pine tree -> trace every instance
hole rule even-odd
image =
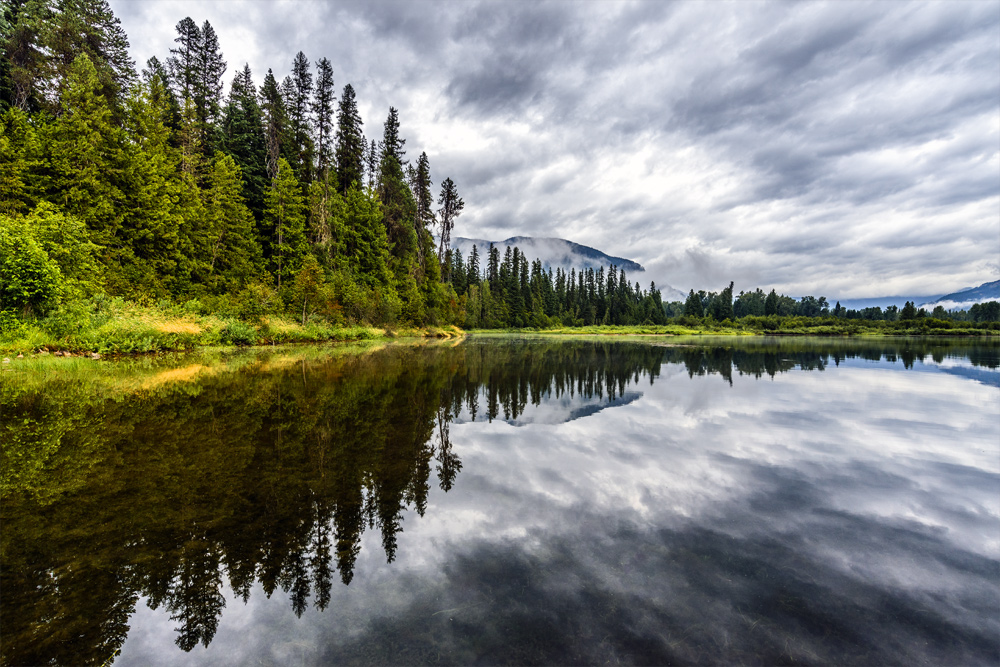
[[[377,147],[376,140],[372,138],[370,147],[366,154],[366,166],[368,186],[369,189],[375,189],[377,182],[377,178],[379,171],[379,166],[380,152]]]
[[[474,244],[467,265],[467,277],[466,281],[469,286],[478,285],[481,279],[480,272],[480,263],[477,245]]]
[[[59,0],[51,5],[52,9],[42,29],[41,41],[47,53],[44,69],[45,89],[49,100],[58,100],[61,96],[76,58],[81,54],[87,54],[97,74],[99,94],[103,96],[112,112],[117,117],[130,87],[136,80],[135,64],[128,52],[129,42],[118,20],[106,0]]]
[[[299,51],[293,61],[293,70],[290,88],[286,91],[283,83],[283,93],[287,95],[286,103],[289,117],[293,144],[293,163],[298,179],[304,187],[312,180],[312,140],[310,136],[310,105],[313,89],[313,80],[309,61],[303,52]]]
[[[441,258],[450,246],[450,237],[456,220],[464,208],[464,202],[458,195],[454,182],[450,177],[443,182],[438,202],[442,207],[438,210],[440,218],[441,231],[439,255]]]
[[[166,68],[154,55],[147,62],[142,72],[142,82],[152,97],[152,101],[156,106],[164,109],[163,124],[174,132],[179,131],[181,116],[181,107],[170,86],[170,76]]]
[[[366,143],[362,131],[362,121],[358,113],[354,89],[348,83],[344,88],[338,107],[336,142],[336,155],[338,191],[343,194],[356,182],[360,188],[363,182]]]
[[[223,59],[216,33],[207,19],[201,27],[196,57],[197,67],[195,82],[194,96],[198,117],[200,137],[206,155],[213,155],[215,148],[216,140],[214,131],[219,119],[223,87],[222,78],[225,72],[227,64]]]
[[[698,295],[691,289],[685,303],[684,312],[686,316],[702,317],[704,315],[702,302]]]
[[[3,69],[2,96],[3,106],[12,106],[27,112],[38,112],[44,102],[44,92],[46,61],[43,39],[47,23],[50,19],[51,9],[45,0],[12,0],[3,6],[4,29],[0,34],[2,50],[0,64]]]
[[[259,104],[249,65],[245,65],[244,69],[234,77],[226,106],[224,110],[220,143],[221,150],[233,156],[242,176],[244,199],[255,220],[259,222],[263,219],[264,195],[270,184],[267,172],[267,145],[264,127],[263,113]]]
[[[12,215],[25,212],[36,203],[37,198],[32,185],[35,180],[32,173],[37,167],[41,153],[41,147],[37,133],[31,124],[28,115],[18,107],[10,107],[0,118],[0,214]]]
[[[276,276],[279,290],[283,281],[296,274],[308,249],[305,234],[305,206],[301,193],[301,188],[289,163],[283,157],[279,161],[278,174],[274,181],[272,189],[266,193],[264,219],[271,233],[269,259],[272,273]]]
[[[201,31],[195,22],[190,17],[186,17],[176,24],[175,29],[178,35],[174,40],[179,46],[170,49],[171,56],[166,60],[174,88],[175,95],[182,104],[184,100],[194,100],[197,92],[198,80],[199,55],[201,48]]]
[[[268,69],[260,92],[266,143],[266,166],[268,178],[273,181],[277,177],[280,159],[285,155],[284,148],[288,131],[288,121],[283,98],[272,70]]]
[[[316,179],[323,182],[333,163],[332,131],[333,121],[334,83],[332,66],[326,57],[319,59],[317,66],[317,75],[315,97],[311,107],[315,121],[316,151]]]
[[[779,298],[774,289],[773,288],[765,299],[764,312],[765,315],[777,315],[779,308]]]
[[[111,123],[111,111],[103,95],[97,71],[87,54],[80,54],[70,72],[62,100],[60,119],[48,129],[47,155],[49,178],[46,198],[85,223],[99,245],[110,245],[122,223],[122,212],[118,205],[123,197],[118,185],[123,171],[123,138],[120,131]]]
[[[232,156],[217,153],[208,176],[205,194],[205,226],[210,232],[207,261],[209,273],[208,285],[215,292],[231,291],[255,279],[263,270],[261,248],[256,238],[253,218],[241,195],[242,181],[239,168]]]

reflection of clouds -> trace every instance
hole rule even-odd
[[[308,610],[298,622],[281,594],[269,601],[257,590],[246,608],[231,600],[210,649],[167,653],[165,663],[233,656],[235,661],[370,662],[503,662],[782,662],[984,663],[1000,658],[997,575],[1000,545],[1000,391],[956,376],[841,364],[821,372],[794,371],[763,380],[734,376],[732,387],[713,375],[689,378],[671,364],[639,400],[556,426],[541,419],[518,427],[499,421],[454,424],[450,434],[465,467],[448,495],[433,489],[424,518],[407,513],[394,565],[386,568],[378,539],[367,533],[351,586],[336,588],[328,611]],[[153,611],[134,618],[135,636],[151,631],[173,644]],[[120,664],[146,663],[152,649],[130,638]]]

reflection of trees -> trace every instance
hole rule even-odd
[[[404,510],[424,512],[435,459],[441,485],[450,489],[461,466],[445,431],[442,439],[433,437],[439,408],[448,397],[449,365],[440,363],[441,350],[393,348],[380,353],[265,372],[261,366],[155,392],[103,399],[69,385],[1,395],[3,417],[38,425],[5,445],[4,464],[16,463],[44,437],[48,453],[45,474],[13,474],[3,490],[2,664],[103,663],[125,641],[128,619],[140,594],[170,615],[177,630],[177,644],[184,650],[212,642],[225,601],[222,588],[227,580],[235,594],[247,601],[255,581],[270,595],[281,589],[298,615],[311,603],[321,610],[329,606],[336,572],[349,584],[365,529],[379,529],[388,561],[393,559]],[[64,469],[85,471],[63,487]],[[49,478],[57,489],[27,488]],[[73,434],[85,424],[86,438]]]
[[[472,339],[457,347],[391,348],[374,353],[267,368],[268,359],[234,372],[137,393],[88,392],[83,384],[54,381],[23,388],[0,384],[0,439],[3,443],[2,554],[2,663],[102,663],[126,640],[129,618],[140,595],[154,608],[163,608],[177,624],[177,645],[186,650],[212,641],[225,600],[224,585],[246,601],[257,581],[269,597],[280,589],[299,615],[311,604],[322,611],[331,603],[336,578],[349,585],[365,530],[379,530],[387,559],[394,560],[404,511],[426,512],[432,474],[443,491],[451,491],[463,467],[451,438],[451,421],[463,410],[474,419],[516,419],[527,407],[567,395],[615,400],[632,384],[658,379],[663,364],[682,364],[690,376],[716,374],[731,382],[734,373],[770,377],[793,368],[822,369],[850,358],[899,360],[911,366],[916,359],[962,357],[979,366],[998,368],[997,345],[963,341],[715,340],[699,346],[576,340],[535,342]]]

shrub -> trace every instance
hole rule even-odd
[[[257,343],[258,339],[258,331],[252,326],[243,321],[230,319],[226,322],[225,326],[222,330],[220,338],[222,343],[234,345],[253,345]]]

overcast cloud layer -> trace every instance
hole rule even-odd
[[[734,279],[737,290],[772,286],[787,293],[855,297],[895,294],[944,294],[1000,276],[1000,2],[928,3],[574,3],[410,2],[397,4],[293,2],[207,2],[110,0],[131,41],[136,62],[169,55],[176,23],[186,16],[213,24],[231,70],[248,62],[259,85],[268,67],[280,78],[289,72],[295,52],[332,61],[337,89],[353,83],[368,138],[378,138],[390,104],[398,108],[409,157],[427,151],[435,184],[451,176],[467,204],[454,235],[498,240],[515,235],[562,237],[641,262],[659,283],[717,290]]]

